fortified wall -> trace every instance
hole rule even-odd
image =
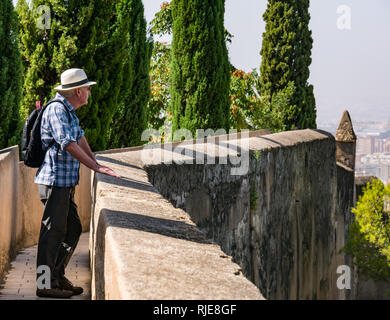
[[[112,168],[121,175],[121,180],[94,173],[82,166],[80,183],[75,192],[84,231],[90,230],[90,261],[92,276],[92,299],[341,299],[382,298],[387,286],[365,281],[352,274],[352,289],[337,289],[337,268],[342,265],[352,266],[352,260],[339,252],[345,243],[352,217],[351,208],[356,201],[354,174],[354,142],[347,125],[334,137],[329,133],[319,130],[300,130],[271,134],[263,131],[216,137],[200,140],[99,152],[98,161]],[[18,249],[36,244],[39,233],[42,209],[33,179],[36,169],[27,168],[18,160],[18,149],[15,147],[0,151],[0,277]],[[344,114],[342,124],[350,121],[348,114]]]
[[[116,274],[118,278],[125,263],[133,282],[142,283],[152,264],[166,270],[180,262],[171,260],[173,256],[188,257],[162,241],[165,247],[175,250],[166,257],[153,253],[161,260],[149,261],[145,271],[136,261],[140,257],[146,260],[146,256],[137,250],[148,249],[136,245],[146,235],[142,232],[132,236],[135,230],[174,237],[192,237],[183,231],[174,230],[183,220],[196,222],[196,230],[203,232],[205,238],[220,246],[223,252],[239,265],[244,276],[256,285],[265,299],[347,299],[347,292],[337,288],[337,266],[345,264],[345,257],[337,252],[343,247],[345,238],[344,221],[353,203],[354,187],[353,171],[336,164],[336,142],[331,134],[318,130],[301,130],[268,135],[261,134],[239,139],[230,136],[218,141],[202,141],[153,147],[149,150],[139,148],[112,151],[99,155],[99,161],[104,162],[125,177],[119,182],[112,178],[99,175],[95,176],[93,196],[96,200],[91,227],[91,249],[95,279],[95,292],[97,297],[104,292],[105,297],[112,281],[105,275]],[[131,287],[130,280],[126,282],[124,273],[118,285]],[[151,246],[156,250],[158,240],[147,240],[156,243]],[[158,220],[166,226],[157,228]],[[118,259],[109,258],[115,251]],[[116,247],[110,246],[118,240]],[[120,267],[115,265],[119,258]],[[175,277],[180,278],[178,269]],[[344,184],[337,186],[341,180]],[[193,272],[197,270],[194,263]]]
[[[175,164],[167,165],[163,163],[146,167],[150,181],[159,191],[177,207],[183,208],[206,234],[211,238],[242,267],[244,275],[256,284],[267,299],[336,299],[341,298],[336,287],[336,274],[337,262],[343,262],[337,253],[343,244],[343,235],[337,243],[337,233],[344,234],[337,221],[343,219],[348,207],[342,204],[352,202],[349,194],[337,186],[336,148],[333,136],[325,132],[317,130],[302,130],[248,138],[249,165],[248,172],[241,175],[232,175],[233,164],[195,165]],[[353,178],[349,187],[353,190]]]

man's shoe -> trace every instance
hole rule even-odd
[[[66,277],[63,277],[58,280],[60,285],[60,288],[67,291],[71,291],[73,294],[74,295],[79,295],[83,293],[83,288],[74,286]]]
[[[58,298],[70,298],[73,294],[73,292],[68,290],[64,290],[59,288],[54,288],[50,289],[37,289],[36,291],[36,295],[39,297]]]

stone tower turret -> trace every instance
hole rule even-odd
[[[357,138],[355,134],[353,128],[352,122],[348,111],[346,109],[344,112],[337,131],[335,136],[336,144],[336,161],[349,168],[353,170],[355,169],[356,143]]]

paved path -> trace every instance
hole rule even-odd
[[[23,249],[12,263],[9,271],[5,277],[5,283],[0,286],[0,300],[42,300],[47,298],[40,298],[35,295],[36,287],[36,283],[35,279],[36,275],[36,258],[37,246]],[[83,287],[84,291],[82,295],[78,296],[72,296],[72,300],[90,300],[90,293],[91,275],[89,265],[89,233],[83,233],[80,238],[79,243],[66,269],[66,275],[71,282],[75,285]]]

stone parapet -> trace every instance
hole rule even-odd
[[[120,153],[99,155],[97,160],[112,168],[121,175],[123,179],[117,179],[99,174],[95,175],[93,186],[93,216],[91,220],[91,233],[90,248],[92,267],[92,299],[222,299],[264,299],[256,286],[243,276],[241,268],[200,230],[184,210],[176,208],[157,191],[149,181],[141,160],[141,150]]]
[[[20,240],[21,235],[20,222],[20,217],[18,214],[18,169],[17,165],[18,157],[18,147],[12,147],[0,151],[0,281],[10,262],[15,255],[17,248],[17,244]]]
[[[233,165],[228,161],[216,161],[216,164],[203,165],[169,164],[157,164],[146,167],[151,182],[160,192],[176,206],[184,209],[205,233],[223,248],[224,252],[233,256],[234,260],[242,267],[244,274],[258,286],[266,299],[339,299],[339,294],[336,285],[337,254],[336,239],[336,215],[341,207],[337,200],[342,201],[349,200],[342,196],[338,197],[335,151],[335,141],[333,135],[320,130],[298,130],[268,135],[248,138],[247,144],[249,152],[249,170],[241,175],[231,175]],[[225,155],[235,151],[233,140],[229,146],[220,144],[218,153]],[[244,140],[236,143],[245,145]],[[245,152],[241,149],[240,156]]]
[[[93,271],[93,299],[256,299],[264,297],[271,299],[343,299],[336,287],[338,250],[344,238],[344,225],[337,226],[337,216],[344,214],[340,200],[349,202],[351,193],[338,188],[335,138],[330,134],[320,130],[298,130],[269,135],[250,136],[242,139],[232,136],[225,141],[163,146],[154,146],[149,149],[139,148],[127,151],[101,154],[97,158],[122,175],[122,180],[96,174],[93,192],[94,213],[91,222],[91,255]],[[341,234],[341,243],[337,243],[336,230]]]

